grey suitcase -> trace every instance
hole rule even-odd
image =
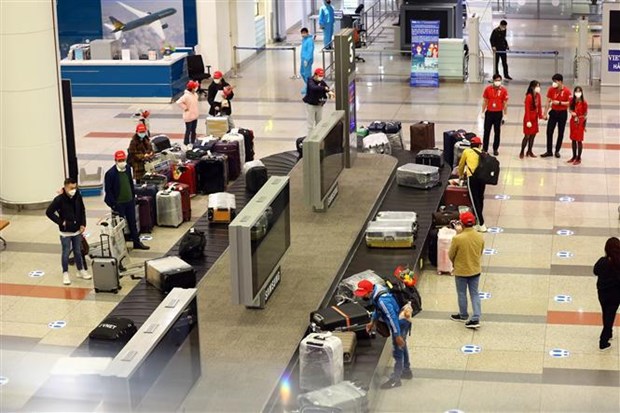
[[[159,191],[156,196],[157,214],[157,226],[166,226],[177,227],[182,224],[183,220],[181,192],[167,189]]]
[[[376,216],[376,221],[406,222],[412,226],[415,236],[418,229],[417,216],[416,212],[410,211],[379,211]]]
[[[471,147],[470,141],[463,139],[464,140],[457,141],[454,146],[453,153],[453,160],[452,165],[453,167],[457,167],[459,163],[464,150]]]
[[[369,412],[369,404],[367,392],[349,381],[343,381],[343,382],[318,390],[303,394],[298,397],[298,401],[300,409],[300,413],[321,413],[325,412],[356,413],[364,413]]]
[[[357,336],[356,332],[350,331],[336,331],[331,333],[342,340],[342,344],[343,352],[343,360],[345,364],[350,364],[354,362],[355,358],[355,352],[357,344]]]
[[[439,167],[409,163],[402,166],[397,169],[397,185],[422,189],[429,189],[440,184],[440,180]]]
[[[386,135],[390,143],[392,151],[401,149],[405,149],[404,143],[402,137],[402,130],[397,131],[399,132],[393,133],[386,133]]]
[[[115,294],[121,289],[118,262],[116,258],[111,256],[110,236],[106,234],[101,234],[101,250],[102,256],[97,256],[93,257],[91,265],[92,267],[94,289],[96,293],[103,292],[111,292]]]

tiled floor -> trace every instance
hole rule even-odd
[[[606,237],[619,235],[620,175],[620,93],[617,88],[584,87],[590,110],[582,166],[575,167],[565,164],[570,148],[565,144],[562,159],[517,159],[521,137],[522,101],[528,81],[536,77],[546,89],[554,70],[552,60],[514,57],[509,64],[515,81],[508,84],[511,99],[508,122],[503,128],[501,152],[502,173],[500,185],[488,188],[485,212],[488,224],[504,231],[485,235],[487,246],[498,253],[486,257],[480,290],[491,294],[483,303],[483,327],[474,333],[446,319],[456,308],[454,280],[428,269],[421,280],[425,311],[415,322],[410,346],[415,377],[401,388],[380,393],[376,412],[441,412],[454,409],[466,412],[533,411],[620,412],[620,351],[615,340],[610,351],[601,354],[597,349],[600,319],[592,265],[602,253]],[[92,293],[90,281],[75,280],[70,287],[62,287],[59,272],[59,245],[55,227],[38,211],[3,211],[1,215],[12,222],[2,233],[10,245],[0,253],[1,377],[0,410],[17,411],[45,379],[54,362],[71,351],[135,283],[125,278],[119,296]],[[438,89],[413,89],[406,85],[408,62],[399,56],[385,57],[382,75],[377,57],[368,54],[358,70],[358,117],[362,125],[376,119],[399,119],[406,125],[422,119],[434,121],[439,146],[443,130],[462,128],[480,132],[478,118],[483,85],[445,83]],[[305,135],[305,114],[300,98],[301,80],[290,80],[291,55],[264,54],[242,70],[242,78],[228,80],[237,86],[233,110],[238,125],[255,129],[257,157],[293,149],[296,137]],[[136,122],[128,116],[143,105],[76,103],[74,113],[80,167],[111,166],[113,151],[126,148]],[[569,21],[522,21],[510,21],[512,49],[519,50],[560,50],[560,71],[570,76],[576,35]],[[179,111],[172,104],[150,104],[152,130],[179,139],[184,130]],[[163,254],[191,224],[187,223],[176,229],[155,228],[150,252],[130,253],[134,263]],[[86,198],[89,238],[97,237],[96,221],[107,212],[101,198]],[[194,218],[206,210],[205,197],[193,199]],[[480,354],[465,355],[460,348],[470,343],[481,347]],[[552,349],[568,349],[570,357],[551,358]],[[536,138],[535,153],[544,151],[543,132]],[[486,38],[491,27],[489,15],[484,15],[482,28]],[[47,324],[61,319],[67,323],[64,328],[52,329]],[[555,302],[558,295],[572,296],[570,303]],[[34,269],[46,272],[41,278],[28,276]],[[562,228],[575,232],[570,237],[556,234]],[[557,257],[558,251],[571,251],[571,258]],[[207,102],[201,103],[202,114],[207,112]],[[388,44],[390,40],[383,35],[378,41]],[[510,199],[497,199],[495,195],[509,195]],[[561,202],[568,195],[575,202]]]

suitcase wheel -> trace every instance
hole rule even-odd
[[[97,294],[98,292],[99,294],[100,290],[96,288],[94,290]]]

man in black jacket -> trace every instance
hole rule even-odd
[[[306,106],[307,118],[308,134],[321,121],[322,117],[323,107],[329,97],[333,97],[333,93],[329,87],[324,81],[324,71],[322,68],[318,68],[314,71],[314,75],[307,81],[307,93],[302,99]]]
[[[507,60],[507,51],[510,51],[506,38],[507,21],[502,20],[499,26],[492,31],[490,39],[491,46],[495,56],[494,67],[494,75],[499,74],[499,61],[501,58],[503,67],[504,79],[511,80],[513,79],[509,76]]]
[[[68,272],[69,260],[69,254],[73,251],[76,266],[78,270],[78,277],[88,280],[92,278],[90,274],[84,269],[81,247],[82,235],[86,226],[86,217],[84,204],[81,196],[77,189],[77,183],[75,179],[67,178],[64,182],[64,186],[61,194],[55,197],[51,204],[47,207],[46,214],[48,218],[58,225],[59,229],[62,249],[61,262],[63,274],[63,285],[71,285],[71,280]]]

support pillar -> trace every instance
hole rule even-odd
[[[577,68],[576,69],[576,85],[585,86],[589,84],[589,75],[591,63],[588,52],[588,36],[589,38],[588,19],[583,15],[578,21],[578,45],[576,59]]]
[[[483,80],[481,75],[483,72],[483,67],[481,67],[483,61],[480,57],[480,18],[477,16],[473,16],[467,20],[468,38],[469,56],[467,65],[468,71],[467,83],[482,83]]]

